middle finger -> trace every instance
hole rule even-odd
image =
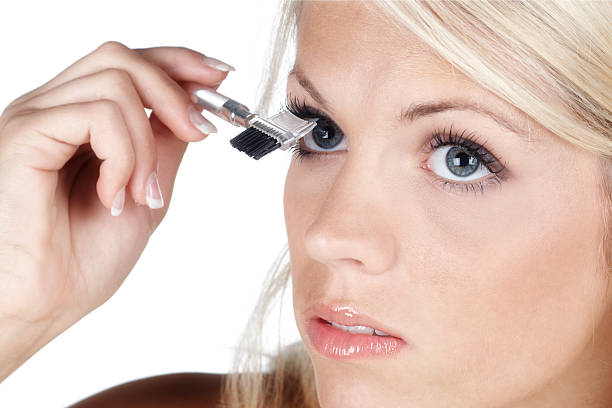
[[[89,75],[71,80],[34,97],[11,108],[17,110],[44,109],[59,105],[107,99],[112,100],[118,104],[125,118],[135,153],[135,167],[127,186],[126,190],[137,203],[146,205],[146,183],[151,173],[156,169],[157,151],[152,129],[140,98],[136,91],[129,75],[124,71],[112,68]]]

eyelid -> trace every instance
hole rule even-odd
[[[313,113],[319,118],[334,124],[335,126],[339,128],[339,127],[333,119],[331,119],[330,115],[316,107],[306,104],[309,110]]]
[[[487,139],[480,143],[479,136],[474,132],[469,132],[468,136],[464,136],[468,129],[460,133],[454,132],[452,124],[448,133],[448,138],[442,138],[441,134],[446,134],[445,129],[441,131],[437,129],[430,134],[425,143],[421,146],[420,153],[427,154],[428,158],[421,162],[418,166],[427,169],[432,175],[432,183],[441,185],[445,191],[449,187],[451,191],[458,190],[468,192],[472,190],[475,194],[478,190],[482,193],[490,186],[499,185],[511,178],[507,163],[490,148],[486,147]],[[452,146],[463,146],[480,161],[481,165],[486,167],[492,177],[460,183],[438,175],[429,167],[430,154],[439,148],[447,145]],[[288,109],[293,112],[299,110],[304,118],[313,116],[332,124],[342,135],[344,139],[346,137],[337,124],[322,110],[310,105],[303,101],[301,105],[296,100],[286,104]],[[300,140],[292,149],[292,156],[301,160],[308,158],[307,160],[322,160],[334,155],[335,151],[317,150],[313,151],[305,149],[303,145],[304,141]]]
[[[285,108],[293,112],[302,110],[302,108],[306,108],[309,112],[315,116],[322,118],[328,121],[333,123],[338,129],[339,127],[336,123],[331,117],[332,115],[320,109],[313,105],[306,102],[304,97],[299,103],[297,97],[290,93],[288,93],[285,103]],[[311,117],[308,114],[307,117]]]
[[[441,146],[451,144],[464,146],[474,153],[487,167],[492,163],[501,163],[502,159],[496,154],[492,148],[486,147],[487,143],[487,139],[481,142],[480,137],[474,132],[470,132],[465,137],[466,129],[460,135],[453,131],[453,125],[451,124],[448,137],[451,142],[454,140],[461,141],[460,143],[441,143],[440,134],[446,134],[445,130],[436,129],[428,138],[419,151],[427,155]],[[298,98],[289,93],[285,104],[288,109],[299,116],[305,118],[316,117],[323,121],[332,125],[336,131],[340,133],[345,140],[347,137],[342,130],[328,114],[320,109],[309,104],[303,99],[299,103]],[[313,153],[322,152],[327,152],[331,153],[334,151],[318,150]],[[437,139],[436,146],[433,146],[435,138]]]
[[[327,122],[333,126],[335,130],[340,132],[343,137],[346,137],[346,135],[337,123],[327,113],[320,109],[307,103],[304,98],[300,103],[298,99],[291,94],[289,94],[285,102],[285,108],[297,116],[303,119],[310,118],[318,118],[325,122]]]

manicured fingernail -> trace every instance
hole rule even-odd
[[[116,216],[120,215],[123,209],[125,200],[125,185],[116,195],[113,201],[111,209],[111,214],[112,216]]]
[[[204,55],[203,54],[202,61],[203,62],[205,66],[206,65],[219,70],[224,71],[235,71],[234,67],[226,63],[215,58]]]
[[[201,112],[196,109],[193,105],[189,105],[188,110],[189,118],[193,125],[201,132],[207,135],[211,133],[217,133],[217,128],[201,114]]]
[[[163,207],[164,203],[163,198],[161,193],[158,179],[157,175],[157,171],[153,171],[149,177],[147,182],[146,195],[146,199],[148,206],[152,209],[157,209]]]

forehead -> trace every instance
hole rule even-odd
[[[298,38],[296,59],[295,63],[327,97],[333,106],[343,105],[348,109],[356,112],[359,108],[371,110],[372,106],[384,104],[398,111],[400,105],[420,98],[432,100],[455,95],[471,94],[482,100],[488,94],[485,90],[456,69],[419,38],[409,31],[395,26],[387,15],[372,1],[304,1],[298,24]]]
[[[471,82],[462,74],[453,68],[447,61],[440,57],[424,42],[408,30],[401,30],[392,24],[391,20],[373,2],[347,1],[304,1],[303,8],[298,25],[298,39],[297,62],[314,75],[327,71],[333,66],[363,81],[368,77],[410,76],[426,76],[439,79],[444,77]]]
[[[298,24],[297,51],[295,64],[329,100],[332,107],[343,106],[349,111],[373,114],[373,107],[384,106],[399,111],[399,107],[420,100],[436,100],[467,96],[483,105],[505,112],[519,124],[519,128],[528,129],[532,137],[540,134],[539,126],[520,110],[511,105],[465,75],[434,51],[431,47],[410,31],[396,26],[388,15],[372,1],[304,1]],[[296,87],[296,77],[291,77],[287,87]],[[391,113],[380,111],[386,118]]]

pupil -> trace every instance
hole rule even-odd
[[[333,127],[326,125],[317,124],[312,130],[315,143],[320,147],[326,149],[330,149],[334,147],[340,143],[342,137],[336,137],[335,131]]]
[[[449,169],[452,173],[458,176],[467,176],[473,173],[478,169],[479,165],[478,159],[461,147],[453,147],[447,151],[446,162]]]

